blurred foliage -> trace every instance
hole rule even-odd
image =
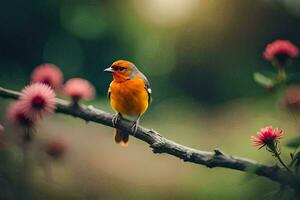
[[[298,148],[296,147],[300,146],[300,137],[295,137],[297,138],[294,138],[290,140],[286,143],[286,147],[287,146],[291,148]]]
[[[260,85],[267,89],[270,89],[274,87],[274,83],[275,84],[273,80],[268,77],[265,76],[259,72],[255,72],[253,75],[254,80]]]
[[[170,1],[156,0],[89,0],[34,0],[28,1],[12,0],[0,2],[0,86],[18,90],[28,83],[31,71],[38,65],[45,62],[57,64],[65,74],[65,79],[76,77],[86,78],[97,87],[98,97],[92,104],[104,110],[111,110],[105,98],[108,85],[112,78],[102,71],[116,59],[127,59],[135,63],[148,78],[152,87],[154,99],[152,106],[142,121],[142,125],[155,128],[174,140],[189,146],[205,150],[211,150],[215,147],[219,147],[226,152],[256,159],[261,162],[273,162],[267,152],[259,152],[250,145],[249,138],[261,127],[271,124],[277,127],[285,126],[288,137],[296,137],[298,133],[288,114],[277,109],[276,104],[278,96],[271,95],[253,81],[253,73],[259,71],[273,71],[272,65],[262,59],[262,53],[266,44],[276,39],[287,39],[300,46],[300,5],[297,0],[262,0],[258,1],[244,0],[215,1],[211,0],[174,0]],[[0,151],[0,173],[6,176],[0,176],[0,199],[53,199],[259,199],[275,199],[279,186],[268,180],[225,169],[209,169],[188,163],[184,163],[166,155],[153,155],[146,145],[132,138],[130,147],[126,149],[120,148],[113,143],[110,128],[84,122],[65,116],[59,115],[46,121],[38,127],[37,140],[33,147],[38,147],[45,138],[55,135],[63,135],[70,144],[68,154],[61,162],[46,159],[53,176],[51,181],[38,159],[33,159],[33,166],[31,170],[31,182],[25,184],[20,174],[20,150],[15,147],[9,152]],[[296,67],[286,69],[288,73],[299,74],[299,59],[292,64]],[[0,118],[4,123],[4,109],[9,101],[0,100],[1,113]],[[268,82],[261,74],[255,77],[263,85]],[[293,192],[287,190],[283,196],[287,200]],[[299,77],[293,77],[293,82],[299,82]],[[33,187],[33,191],[28,189],[28,185]],[[8,132],[13,129],[8,126]]]
[[[154,90],[154,99],[163,100],[170,97],[178,96],[191,96],[196,99],[209,104],[221,103],[237,97],[257,95],[263,94],[263,90],[255,86],[250,75],[262,68],[270,70],[271,66],[263,60],[261,55],[265,45],[274,39],[285,38],[299,45],[299,17],[289,10],[294,1],[286,1],[282,4],[271,1],[247,1],[230,0],[226,2],[189,0],[185,1],[176,0],[172,4],[159,0],[131,0],[121,3],[117,1],[67,1],[52,0],[38,1],[29,1],[14,0],[3,2],[0,9],[0,43],[0,63],[2,70],[0,77],[0,84],[18,89],[28,81],[28,77],[33,68],[44,62],[51,62],[60,66],[68,78],[80,76],[88,79],[96,85],[99,96],[105,96],[109,78],[102,70],[115,60],[121,58],[133,61],[149,78]],[[235,82],[239,82],[239,87],[235,87]]]

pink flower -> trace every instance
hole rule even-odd
[[[72,97],[73,100],[78,100],[80,99],[89,100],[95,97],[95,88],[86,80],[79,78],[74,78],[69,80],[65,83],[64,89],[64,93],[69,96]]]
[[[31,79],[33,83],[39,82],[40,83],[44,83],[50,86],[55,90],[59,90],[61,88],[63,80],[63,74],[59,68],[55,65],[54,64],[44,63],[46,64],[42,64],[35,68],[33,72],[32,71]]]
[[[288,107],[289,108],[293,109],[300,110],[300,86],[294,85],[292,85],[286,90],[285,95],[283,101],[283,105]]]
[[[298,47],[294,45],[294,44],[287,40],[276,40],[266,46],[265,50],[263,54],[264,58],[269,61],[274,61],[272,60],[276,59],[280,62],[283,63],[289,58],[294,58],[298,56],[299,55],[299,51]]]
[[[259,147],[259,149],[267,145],[268,146],[277,146],[272,144],[276,144],[278,140],[282,138],[283,136],[283,130],[279,129],[280,128],[273,129],[272,126],[268,126],[264,128],[262,128],[258,133],[257,131],[257,136],[251,136],[251,141],[252,141],[254,145]]]
[[[13,103],[8,106],[7,115],[7,119],[12,123],[18,124],[19,125],[23,127],[29,128],[34,126],[35,122],[35,119],[32,118],[26,115],[26,114],[22,108],[19,101]]]
[[[35,83],[25,87],[21,92],[19,100],[19,104],[21,108],[27,116],[29,116],[32,118],[42,118],[43,115],[49,113],[53,113],[56,107],[55,103],[56,105],[55,93],[48,85],[41,83]]]

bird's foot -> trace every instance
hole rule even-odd
[[[114,115],[112,119],[112,124],[115,128],[117,124],[121,117],[120,113],[118,113]]]
[[[132,126],[131,130],[133,134],[133,136],[135,136],[138,129],[139,123],[138,121],[135,121]]]

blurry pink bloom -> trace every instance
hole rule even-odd
[[[269,61],[274,61],[272,60],[276,59],[280,62],[284,62],[286,59],[290,58],[294,58],[298,56],[299,55],[299,51],[298,47],[294,45],[294,44],[287,40],[276,40],[266,46],[265,50],[263,54],[264,58]]]
[[[259,147],[259,149],[267,145],[267,146],[271,146],[275,143],[280,139],[283,137],[283,130],[279,129],[280,128],[273,129],[272,126],[268,126],[264,128],[262,128],[258,133],[257,131],[257,136],[251,136],[251,141],[252,141],[254,145]]]
[[[19,125],[23,127],[29,128],[34,126],[35,121],[36,120],[26,115],[20,104],[19,100],[18,102],[11,103],[8,107],[7,114],[7,119],[12,123],[18,124]]]
[[[95,88],[86,80],[79,78],[74,78],[69,80],[65,83],[64,90],[63,90],[65,94],[71,97],[72,97],[73,100],[78,100],[80,99],[89,100],[95,97]]]
[[[45,146],[45,152],[49,155],[55,158],[59,158],[60,157],[65,153],[66,149],[66,145],[64,141],[63,140],[53,139],[48,141],[47,142]]]
[[[58,90],[61,88],[63,80],[63,74],[59,68],[55,65],[54,64],[44,63],[46,64],[42,64],[35,68],[33,72],[32,71],[31,79],[33,83],[38,83],[36,82],[43,83],[44,83],[48,85],[54,89],[54,90]]]
[[[32,118],[42,118],[43,115],[49,113],[53,113],[56,107],[55,93],[48,85],[41,83],[35,83],[25,87],[21,92],[21,94],[19,100],[21,109],[26,113],[26,115],[31,117]]]
[[[284,106],[288,106],[286,107],[297,110],[300,110],[300,86],[294,85],[292,85],[286,90],[283,102]]]

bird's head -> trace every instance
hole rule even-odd
[[[129,80],[135,77],[138,73],[139,72],[134,64],[128,61],[124,60],[118,60],[114,62],[113,61],[112,65],[104,70],[106,72],[112,73],[114,80],[120,82],[124,81]]]

